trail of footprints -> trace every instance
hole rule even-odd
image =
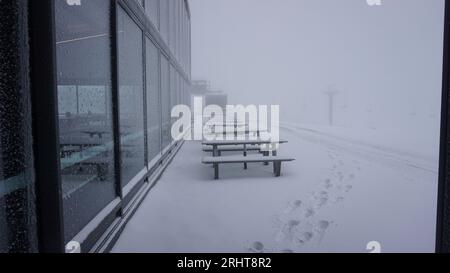
[[[347,195],[353,190],[356,179],[356,172],[361,172],[361,166],[359,161],[355,160],[345,162],[337,152],[329,150],[328,155],[332,162],[329,176],[322,182],[318,191],[311,194],[309,200],[293,200],[288,203],[285,210],[278,215],[275,220],[274,226],[276,230],[275,237],[276,246],[275,249],[270,249],[265,246],[263,242],[254,242],[247,250],[254,253],[276,252],[287,253],[292,253],[297,251],[301,251],[302,247],[311,244],[320,244],[329,229],[337,225],[333,221],[320,219],[318,214],[324,207],[338,204],[344,202]]]

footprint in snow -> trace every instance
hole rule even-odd
[[[323,194],[319,194],[321,195],[317,196],[314,198],[316,202],[316,208],[318,208],[318,209],[323,207],[324,206],[328,203],[329,198],[327,193]]]
[[[297,239],[297,242],[301,245],[303,245],[309,242],[313,239],[314,235],[312,232],[306,232],[302,233]]]
[[[292,229],[300,225],[300,221],[296,220],[289,220],[287,224],[287,226],[290,232],[291,230],[292,232]]]
[[[263,243],[258,241],[256,243],[255,241],[249,249],[247,249],[251,252],[256,253],[264,253],[265,251],[265,247]]]
[[[301,200],[297,200],[289,202],[287,207],[284,212],[285,214],[289,214],[300,208],[301,208],[301,207],[303,203]]]
[[[322,220],[318,222],[315,228],[315,231],[318,235],[319,244],[322,241],[325,235],[325,234],[329,228],[331,226],[332,222],[324,220]]]
[[[325,182],[325,188],[328,189],[332,188],[333,186],[332,181],[331,183],[331,179],[326,179]]]
[[[324,220],[320,220],[317,225],[317,228],[320,230],[327,230],[329,227],[331,223],[331,222]]]
[[[336,198],[333,203],[335,203],[335,204],[343,202],[345,199],[344,197],[340,196]]]
[[[315,214],[315,210],[312,208],[308,208],[307,210],[306,208],[305,215],[304,214],[305,218],[309,218],[314,216]]]
[[[279,242],[291,242],[294,240],[294,236],[297,231],[297,229],[300,225],[300,221],[296,220],[289,220],[286,224],[282,225],[281,229],[279,231],[276,236],[276,241]]]

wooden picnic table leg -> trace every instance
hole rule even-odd
[[[247,157],[247,146],[248,145],[244,144],[244,157]],[[248,164],[246,163],[244,163],[244,169],[247,170],[248,168]]]
[[[78,146],[79,150],[79,156],[80,158],[83,157],[83,152],[84,148],[83,150],[83,145],[80,145]]]
[[[275,163],[277,162],[274,162],[274,172],[277,177],[280,176],[281,168],[281,162]],[[277,150],[273,147],[276,147],[275,144],[271,144],[268,146],[271,146],[272,150],[272,156],[276,157],[278,153],[277,154]],[[268,151],[267,153],[268,157],[270,155],[270,151]],[[278,167],[278,163],[279,163],[279,165]]]
[[[221,156],[219,154],[218,145],[213,145],[213,157]],[[213,164],[213,168],[216,168],[215,164]]]
[[[269,151],[264,151],[264,156],[267,157],[270,155]],[[269,165],[269,162],[264,162],[265,167],[266,166]]]
[[[278,152],[277,154],[277,148],[278,148],[276,143],[272,143],[271,146],[272,154],[273,156],[277,156]]]
[[[276,177],[280,177],[281,175],[281,161],[274,161],[274,173]]]
[[[214,168],[214,179],[217,180],[219,179],[219,164],[217,163],[215,163],[213,164]]]
[[[270,154],[269,150],[268,152],[269,145],[265,144],[261,145],[265,148],[264,149],[267,149],[267,152],[266,150],[263,152],[263,156],[266,157],[268,157]],[[264,162],[263,165],[268,166],[269,164],[269,162]]]

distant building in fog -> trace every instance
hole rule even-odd
[[[225,110],[226,107],[228,103],[228,95],[221,91],[213,90],[212,90],[209,82],[204,80],[199,80],[197,81],[193,81],[191,91],[192,96],[192,100],[199,97],[203,99],[203,105],[204,107],[210,105],[217,105],[221,107]]]
[[[212,92],[205,95],[205,104],[206,106],[211,105],[215,105],[219,106],[223,109],[225,110],[228,103],[228,95],[220,91],[215,91],[217,92]]]

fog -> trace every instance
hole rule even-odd
[[[279,104],[281,108],[281,120],[328,125],[328,98],[323,94],[329,87],[340,92],[335,98],[334,125],[348,128],[377,130],[389,132],[393,130],[404,132],[408,136],[423,132],[433,135],[433,141],[437,142],[439,131],[440,118],[444,0],[383,0],[381,6],[369,6],[365,0],[191,0],[193,57],[193,78],[210,80],[213,87],[229,93],[229,104]]]

